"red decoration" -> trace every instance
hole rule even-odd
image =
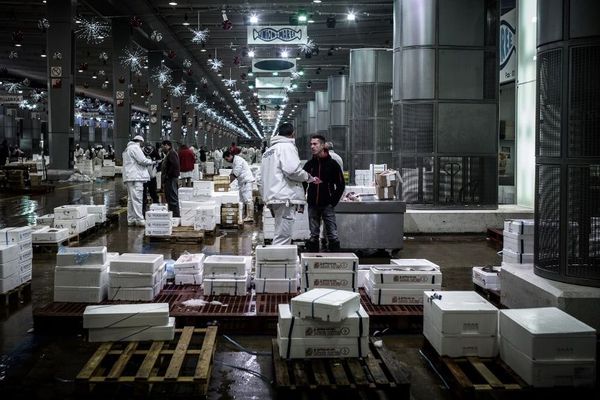
[[[232,23],[230,20],[226,20],[222,22],[222,29],[227,31],[232,29],[233,28],[233,24]]]
[[[193,74],[193,70],[191,69],[189,69],[185,71],[188,76],[192,76]]]
[[[86,87],[86,89],[89,88],[89,85],[86,81],[83,85],[85,89]]]
[[[247,74],[245,73],[241,73],[240,76],[240,80],[245,81],[247,80]]]
[[[233,61],[234,65],[240,65],[241,61],[241,58],[238,56],[234,56],[234,57]]]
[[[125,82],[125,78],[123,77],[119,77],[118,79],[119,83],[124,84]]]
[[[80,63],[79,68],[79,70],[84,71],[88,70],[88,63],[87,63],[83,62],[85,63]]]
[[[169,50],[167,53],[167,57],[172,60],[173,59],[176,57],[176,52],[173,50]]]
[[[140,28],[142,25],[142,20],[138,17],[136,16],[134,16],[130,18],[129,23],[132,28]]]

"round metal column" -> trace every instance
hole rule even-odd
[[[538,1],[536,140],[536,169],[534,270],[537,275],[559,281],[600,287],[600,113],[600,77],[597,72],[600,61],[600,27],[598,20],[600,9],[597,2],[592,0],[564,0],[560,1]]]
[[[328,139],[334,144],[334,150],[342,159],[345,166],[348,165],[348,155],[347,151],[348,137],[348,120],[346,110],[348,82],[348,75],[331,75],[328,79],[329,124],[329,135]]]
[[[315,91],[316,117],[316,122],[317,134],[321,135],[327,138],[328,137],[329,121],[329,112],[328,91]]]

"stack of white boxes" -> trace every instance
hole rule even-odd
[[[474,291],[449,291],[441,292],[425,291],[423,305],[423,334],[439,355],[453,357],[477,356],[482,357],[495,357],[498,352],[497,337],[498,309]]]
[[[178,198],[180,202],[185,201],[192,201],[193,199],[193,195],[194,189],[189,187],[180,187],[178,190]]]
[[[196,212],[197,208],[202,206],[202,202],[182,200],[180,198],[180,215],[181,217],[180,222],[181,226],[194,226],[195,221],[196,217]]]
[[[230,296],[246,295],[249,284],[252,257],[223,255],[213,255],[208,257],[204,260],[203,283],[204,295],[232,295]]]
[[[256,293],[297,293],[299,284],[298,279],[299,262],[298,255],[298,249],[296,245],[280,245],[264,246],[260,245],[256,247],[256,255],[255,276],[254,280]]]
[[[64,205],[54,209],[54,228],[61,228],[69,230],[69,236],[75,236],[86,231],[89,227],[90,221],[88,218],[88,214],[86,206],[82,205]]]
[[[529,264],[533,263],[534,231],[534,220],[517,219],[513,220],[507,220],[504,222],[503,241],[503,262],[517,264]]]
[[[148,303],[146,304],[130,304],[91,306],[86,307],[83,316],[83,327],[88,330],[88,342],[131,341],[168,341],[173,339],[175,331],[175,318],[169,317],[169,303]]]
[[[101,176],[104,177],[114,177],[116,173],[115,162],[112,160],[103,160],[103,165],[101,168]]]
[[[98,204],[100,205],[87,205],[85,206],[87,210],[88,215],[92,215],[94,218],[94,222],[95,224],[99,224],[103,223],[107,221],[107,209],[106,205],[102,204]]]
[[[193,181],[193,199],[197,201],[210,201],[212,196],[214,192],[214,181],[209,181],[199,180],[197,181]]]
[[[301,291],[306,291],[317,288],[340,289],[354,292],[358,292],[358,275],[359,261],[357,256],[352,253],[303,253],[301,257]]]
[[[172,212],[168,211],[167,205],[156,204],[152,204],[149,211],[146,212],[145,219],[145,236],[170,236],[172,233]]]
[[[66,248],[62,247],[57,254],[54,281],[54,301],[63,302],[75,302],[98,303],[105,299],[108,291],[108,275],[109,265],[107,261],[107,251],[106,247],[92,247]]]
[[[0,280],[6,280],[0,284],[0,292],[5,292],[31,280],[33,252],[32,245],[32,229],[27,226],[25,227],[19,227],[5,228],[0,230],[0,246],[5,246],[5,261],[0,262]],[[11,287],[5,290],[3,289]]]
[[[372,266],[365,282],[365,290],[374,305],[420,305],[423,301],[423,292],[427,290],[441,290],[442,276],[439,266],[425,259],[392,259],[392,265],[386,266]]]
[[[220,206],[213,202],[205,202],[199,206],[195,208],[194,230],[211,231],[215,229],[217,224],[219,220],[218,216],[220,215]]]
[[[499,291],[501,287],[500,284],[500,279],[499,275],[502,267],[487,266],[485,267],[472,267],[472,280],[474,284],[482,288],[490,290]]]
[[[369,317],[360,304],[360,294],[341,290],[315,289],[294,297],[291,301],[291,307],[286,304],[279,305],[278,332],[277,338],[280,356],[287,359],[292,358],[340,358],[365,357],[368,353]]]
[[[215,166],[214,162],[210,162],[208,161],[206,162],[205,163],[205,173],[208,175],[214,175],[215,173]]]
[[[370,170],[361,170],[357,169],[356,171],[355,169],[355,176],[354,181],[356,186],[367,186],[369,187],[374,186],[374,178]]]
[[[125,253],[110,261],[109,286],[109,299],[114,300],[137,301],[152,301],[159,293],[163,288],[166,278],[166,269],[163,255],[155,254],[145,254]]]
[[[93,177],[94,173],[93,161],[91,160],[82,160],[81,162],[75,163],[75,169],[80,171],[81,174],[86,175],[90,177]]]
[[[180,256],[174,264],[173,267],[175,275],[175,284],[181,285],[188,284],[200,285],[202,281],[203,270],[205,255],[201,253],[196,254],[184,254]]]
[[[39,225],[45,225],[51,227],[53,227],[54,221],[54,214],[45,214],[47,215],[38,216],[36,219],[36,224]]]
[[[32,232],[32,243],[40,244],[47,243],[59,243],[65,240],[69,237],[69,230],[65,228],[53,228],[46,226]]]
[[[596,375],[596,333],[594,329],[557,308],[549,307],[545,308],[499,310],[500,357],[526,382],[535,387],[574,386],[594,386]]]
[[[305,208],[304,212],[300,213],[300,212],[295,213],[292,231],[292,240],[308,240],[310,237],[310,232],[307,209]],[[263,229],[264,239],[271,240],[274,238],[274,219],[267,208],[263,214]]]

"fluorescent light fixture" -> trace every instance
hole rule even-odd
[[[259,21],[259,19],[257,15],[255,14],[251,14],[250,18],[249,19],[250,23],[253,24],[257,24]]]
[[[179,4],[176,2],[169,2],[169,5],[173,6],[177,6]]]
[[[322,2],[321,0],[313,0],[313,4],[314,3],[318,4]]]
[[[347,15],[347,20],[350,21],[355,21],[356,19],[356,13],[353,11],[349,11]]]
[[[289,51],[287,49],[283,49],[281,52],[281,57],[284,58],[288,58],[289,56]]]
[[[255,52],[254,50],[250,50],[248,53],[248,56],[252,58],[255,56]]]
[[[299,14],[298,17],[298,21],[301,22],[307,22],[308,17],[307,16],[306,14]]]

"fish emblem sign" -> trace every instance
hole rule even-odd
[[[248,44],[302,44],[307,42],[307,34],[306,27],[302,26],[249,26],[247,33]]]

